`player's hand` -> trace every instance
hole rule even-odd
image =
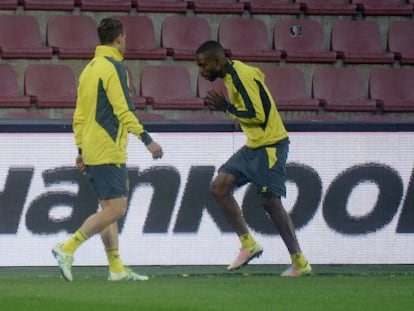
[[[214,90],[209,90],[207,93],[205,100],[207,105],[208,106],[210,110],[223,110],[223,108],[226,102],[227,102],[223,94],[219,93]]]
[[[158,159],[162,158],[163,154],[163,151],[160,145],[154,141],[153,140],[150,144],[146,145],[147,149],[151,152],[153,159]]]
[[[79,171],[83,174],[85,175],[86,173],[85,166],[83,160],[82,155],[78,155],[76,158],[76,166]]]

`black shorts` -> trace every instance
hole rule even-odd
[[[245,146],[240,149],[234,154],[219,168],[219,172],[229,173],[236,177],[237,186],[241,186],[250,182],[256,185],[258,193],[265,197],[275,195],[279,197],[286,197],[286,164],[289,147],[289,139],[286,138],[273,145],[253,149]]]
[[[86,172],[93,190],[97,196],[99,200],[105,200],[124,197],[127,197],[129,193],[129,186],[127,169],[125,164],[116,165],[114,164],[104,164],[106,165],[86,166]]]

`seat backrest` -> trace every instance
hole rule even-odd
[[[17,73],[13,67],[9,64],[5,63],[4,64],[0,64],[0,97],[9,97],[18,96],[20,95],[18,86]]]
[[[233,18],[229,17],[221,20],[218,29],[218,40],[222,45],[226,49],[237,51],[247,51],[251,52],[258,51],[267,51],[272,49],[267,28],[263,20],[259,19]]]
[[[113,17],[121,21],[124,27],[126,34],[125,51],[132,50],[148,49],[152,49],[156,48],[156,39],[154,25],[151,19],[147,16],[115,16]]]
[[[170,16],[164,19],[161,30],[161,46],[165,48],[174,50],[174,49],[194,51],[204,42],[211,39],[211,29],[207,19],[200,17],[192,17]]]
[[[390,23],[388,31],[387,42],[389,52],[400,53],[409,53],[414,54],[414,21],[410,20],[395,20]]]
[[[0,15],[0,47],[17,48],[22,48],[20,47],[29,48],[38,47],[42,46],[41,35],[40,30],[40,26],[35,16],[29,15]]]
[[[31,64],[26,67],[24,79],[24,94],[31,96],[40,96],[56,98],[63,97],[76,97],[77,93],[77,84],[75,75],[73,70],[69,65],[63,64]]]
[[[356,67],[319,67],[314,70],[312,78],[312,94],[314,98],[325,100],[346,100],[367,98],[368,97],[364,87],[364,83],[362,75]]]
[[[331,49],[335,51],[367,53],[372,53],[383,52],[384,50],[382,39],[378,23],[372,20],[338,20],[332,25],[331,38]]]
[[[387,101],[400,100],[414,100],[414,70],[406,68],[375,68],[371,70],[369,80],[369,94],[372,99]]]
[[[404,5],[408,2],[405,0],[352,0],[352,3],[354,3],[358,5],[374,5],[379,6],[377,5],[398,6],[404,4]]]
[[[275,22],[273,43],[276,50],[287,51],[324,51],[324,36],[322,26],[317,20],[303,19],[281,19]]]
[[[70,11],[74,9],[75,5],[75,0],[58,0],[60,1],[52,0],[24,0],[24,8],[26,10],[44,10],[48,11],[53,10],[58,10],[62,11],[65,10]],[[23,2],[23,1],[18,0],[20,1],[18,2]]]
[[[188,4],[185,0],[132,0],[138,12],[149,12],[172,13],[186,13]]]
[[[192,97],[193,95],[191,85],[191,81],[189,72],[186,67],[177,65],[147,65],[142,70],[140,84],[140,95],[145,97],[162,98],[179,98]]]
[[[84,11],[109,11],[113,12],[116,11],[125,12],[129,12],[132,6],[132,4],[131,0],[76,0],[79,5],[81,10]]]
[[[55,50],[61,48],[72,48],[90,50],[94,51],[95,47],[99,44],[98,36],[96,31],[97,25],[93,18],[87,15],[53,15],[48,18],[46,33],[46,39],[47,45],[54,48]]]

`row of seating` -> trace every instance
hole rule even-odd
[[[184,13],[188,10],[192,10],[195,13],[208,13],[241,14],[245,12],[252,14],[298,14],[302,12],[306,14],[341,15],[354,15],[358,14],[371,15],[413,15],[413,0],[298,0],[182,0],[58,0],[2,0],[0,3],[0,9],[16,9],[20,5],[27,10],[55,10],[68,11],[73,10],[78,7],[83,11],[109,11],[128,12],[132,9],[136,9],[137,12],[165,12]]]
[[[390,23],[387,38],[387,48],[385,48],[378,23],[372,20],[336,20],[331,28],[330,48],[325,48],[323,27],[318,20],[299,18],[287,18],[276,21],[273,33],[273,46],[269,39],[268,30],[263,20],[244,18],[225,18],[219,23],[217,37],[213,38],[208,20],[202,17],[191,17],[169,16],[163,20],[160,37],[160,46],[157,45],[154,24],[148,16],[115,16],[124,23],[127,34],[125,54],[125,59],[166,59],[169,55],[176,60],[194,60],[194,51],[203,42],[210,39],[217,39],[226,49],[227,54],[232,58],[247,61],[279,62],[282,58],[289,62],[316,62],[333,63],[340,59],[345,63],[385,63],[390,64],[397,60],[402,64],[414,64],[414,20],[396,20]],[[39,58],[50,59],[55,54],[62,59],[92,59],[98,40],[96,29],[96,22],[92,17],[85,15],[53,15],[48,18],[46,33],[46,46],[42,44],[38,20],[32,15],[0,15],[0,49],[2,58]]]
[[[414,112],[414,70],[406,68],[375,68],[370,71],[367,93],[363,77],[356,67],[328,67],[322,66],[315,69],[312,76],[312,95],[308,94],[306,82],[303,71],[296,67],[267,66],[262,68],[266,76],[266,82],[275,100],[280,111],[318,111],[321,107],[326,111],[355,111]],[[17,75],[13,67],[8,64],[0,64],[0,108],[29,108],[33,104],[38,108],[74,108],[76,101],[76,80],[74,72],[69,65],[59,64],[31,64],[26,67],[24,78],[24,96],[19,92]],[[201,110],[205,108],[204,99],[208,89],[214,89],[226,94],[222,79],[210,82],[198,76],[197,89],[193,93],[190,73],[186,67],[178,65],[145,65],[140,74],[139,92],[135,91],[134,73],[128,68],[131,90],[131,94],[136,107],[143,110],[148,104],[154,109]]]

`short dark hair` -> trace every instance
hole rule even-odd
[[[101,44],[105,45],[106,44],[112,44],[118,36],[124,33],[124,29],[122,23],[118,20],[111,18],[105,18],[103,19],[102,19],[99,25],[97,30],[99,39]]]
[[[200,45],[196,51],[196,54],[199,54],[209,52],[217,52],[224,53],[224,49],[219,42],[213,40],[209,40]]]

